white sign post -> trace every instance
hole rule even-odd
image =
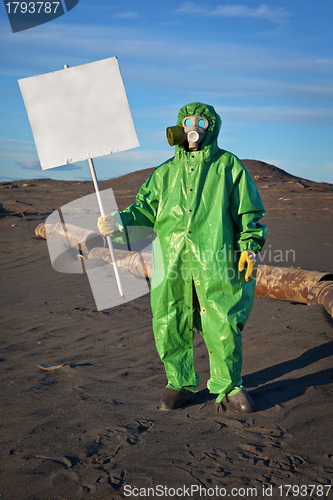
[[[113,266],[116,279],[120,296],[124,299],[124,294],[122,288],[120,277],[115,255],[111,238],[108,236],[106,237],[111,257],[111,261]],[[103,204],[99,188],[95,170],[94,165],[92,159],[89,158],[88,160],[92,176],[96,194],[100,211],[102,217],[105,217],[105,213]]]
[[[66,64],[65,69],[19,80],[19,84],[32,130],[41,166],[43,170],[88,159],[101,214],[105,218],[105,214],[93,162],[93,158],[138,147],[139,144],[120,71],[117,58],[113,57],[103,60],[70,68]],[[120,295],[124,297],[111,239],[107,238]]]

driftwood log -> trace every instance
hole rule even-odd
[[[312,305],[318,303],[323,305],[329,314],[333,317],[333,273],[325,273],[299,269],[274,266],[259,265],[257,276],[255,294],[260,297],[291,301]],[[69,246],[83,251],[84,257],[90,259],[101,259],[111,263],[110,252],[105,246],[105,241],[102,235],[86,229],[67,224],[58,223],[50,227],[40,223],[35,230],[35,234],[45,239],[57,235],[65,237]],[[115,253],[118,266],[124,268],[133,275],[147,278],[152,276],[152,252],[131,252],[115,249]]]
[[[66,239],[67,245],[72,248],[80,248],[84,254],[88,254],[91,249],[98,247],[105,247],[105,239],[100,233],[70,224],[60,222],[54,225],[42,223],[35,228],[35,234],[43,239],[47,239],[57,235],[62,236]]]
[[[117,261],[118,266],[125,269],[133,275],[147,278],[151,278],[152,274],[152,252],[131,252],[123,250],[115,249],[115,253]],[[105,248],[93,248],[88,254],[88,259],[93,259],[100,258],[104,260],[109,263],[111,263],[111,259],[109,250]]]

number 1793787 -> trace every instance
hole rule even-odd
[[[51,13],[55,14],[59,6],[60,2],[37,1],[39,2],[8,2],[6,5],[8,14],[16,14],[20,13],[25,14],[25,13],[30,14],[40,13],[51,14]]]
[[[282,486],[278,486],[280,496],[292,496],[311,497],[315,494],[317,498],[327,497],[332,487],[331,485],[300,485],[302,486],[294,485],[284,485]]]

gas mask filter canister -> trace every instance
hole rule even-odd
[[[168,127],[166,131],[168,141],[170,146],[179,145],[187,140],[189,146],[189,150],[193,151],[197,150],[204,137],[209,124],[208,120],[204,117],[193,115],[184,118],[182,122],[182,126]]]

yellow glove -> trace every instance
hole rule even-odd
[[[241,273],[244,269],[246,263],[247,264],[247,268],[245,276],[245,281],[252,281],[256,276],[258,264],[257,258],[255,253],[250,251],[242,251],[241,254],[239,261],[239,270]]]
[[[98,223],[97,223],[99,231],[101,232],[103,236],[107,236],[111,234],[115,231],[115,220],[113,216],[109,215],[105,216],[107,217],[99,217],[98,219]]]

